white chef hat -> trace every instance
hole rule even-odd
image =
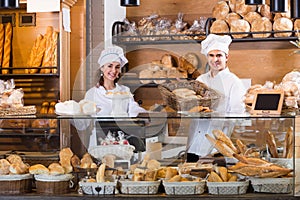
[[[101,52],[101,54],[98,60],[98,62],[100,66],[101,67],[106,64],[108,63],[115,62],[119,62],[121,67],[123,67],[128,61],[126,57],[124,55],[123,50],[122,48],[117,46],[112,46],[114,47],[109,47],[105,49]]]
[[[231,44],[232,40],[230,36],[226,35],[222,36],[213,34],[209,34],[206,38],[206,39],[201,42],[201,53],[205,55],[207,55],[210,51],[215,50],[219,50],[225,52],[227,55],[229,51],[229,45]]]

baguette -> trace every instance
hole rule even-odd
[[[215,137],[217,140],[221,140],[222,141],[236,153],[238,152],[237,148],[236,148],[231,140],[225,133],[220,130],[213,130],[212,132]]]
[[[4,25],[2,24],[0,24],[0,66],[2,66],[3,53],[3,49],[4,45],[3,47],[4,43]]]
[[[285,149],[286,154],[285,157],[288,158],[292,158],[293,156],[293,127],[289,127],[286,134],[285,139],[285,147],[286,151]]]
[[[28,63],[28,67],[33,68],[33,67],[37,69],[31,69],[27,70],[29,74],[37,73],[39,69],[38,69],[41,65],[43,58],[45,50],[46,45],[46,41],[42,35],[40,34],[39,34],[34,42],[33,46],[31,50],[29,59]]]
[[[235,152],[222,141],[214,139],[214,138],[207,134],[205,134],[206,137],[213,146],[222,154],[227,157],[232,157]]]
[[[238,152],[242,154],[245,154],[246,150],[247,152],[247,147],[240,139],[236,139],[236,143],[238,148]]]
[[[266,135],[266,141],[270,152],[273,158],[278,158],[277,146],[276,144],[274,135],[269,131],[268,131]]]
[[[58,42],[57,44],[58,40],[58,32],[54,31],[52,35],[52,51],[53,51],[51,59],[51,64],[52,62],[51,66],[56,67],[57,67],[57,48]],[[54,68],[52,69],[51,70],[52,73],[57,73],[57,68]]]
[[[9,70],[7,69],[3,69],[4,68],[9,68],[10,64],[11,45],[12,35],[12,27],[11,23],[7,23],[5,26],[5,37],[3,55],[2,67],[2,74],[8,74],[9,72]]]
[[[101,182],[105,182],[105,172],[106,164],[102,163],[98,169],[96,175],[96,182],[99,182],[97,183]]]
[[[44,57],[42,62],[42,66],[41,73],[46,73],[46,74],[51,72],[51,69],[45,68],[42,67],[51,67],[51,61],[53,52],[52,47],[52,42],[53,28],[52,26],[48,26],[45,34],[44,37],[46,40],[46,45]]]
[[[223,182],[227,182],[228,180],[228,171],[226,167],[222,167],[222,166],[218,168],[220,177],[222,178]]]

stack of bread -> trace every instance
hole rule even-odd
[[[284,92],[284,105],[288,107],[289,108],[298,108],[298,104],[300,96],[300,91],[299,93],[300,87],[300,72],[296,70],[294,70],[290,72],[286,73],[279,84],[275,84],[275,83],[270,81],[266,81],[264,85],[260,84],[256,84],[251,86],[247,91],[246,95],[245,96],[245,103],[248,104],[252,104],[252,103],[254,99],[254,94],[257,92],[262,92],[272,90],[283,90]]]
[[[209,32],[219,34],[221,33],[226,34],[232,33],[232,38],[244,38],[248,37],[259,38],[266,38],[271,36],[273,31],[275,32],[273,35],[275,37],[287,37],[292,36],[294,30],[299,30],[299,19],[291,19],[289,15],[285,13],[291,12],[271,14],[270,7],[268,2],[262,5],[246,5],[244,0],[224,0],[218,2],[213,8],[212,13],[212,17],[216,19],[212,24]],[[279,32],[281,31],[287,31],[285,32]]]
[[[146,84],[151,83],[152,81],[157,84],[161,84],[165,82],[166,82],[167,79],[182,78],[187,78],[191,76],[193,77],[191,78],[197,78],[200,74],[200,73],[197,69],[198,63],[198,59],[196,55],[192,53],[187,53],[187,54],[178,58],[173,55],[169,54],[164,54],[161,58],[161,59],[156,61],[156,60],[152,61],[152,62],[149,67],[139,72],[139,76],[140,80],[141,83]]]
[[[34,42],[33,46],[31,50],[27,66],[29,67],[25,71],[25,73],[33,74],[36,73],[56,73],[57,71],[57,59],[57,54],[58,36],[58,32],[53,30],[55,29],[51,26],[48,26],[45,35],[39,34]]]
[[[292,169],[286,168],[265,160],[258,157],[251,157],[251,155],[247,154],[247,148],[240,139],[237,143],[236,141],[236,147],[230,138],[220,130],[213,130],[213,136],[206,134],[206,136],[211,143],[220,153],[226,157],[233,157],[239,161],[236,164],[228,168],[231,172],[235,172],[245,176],[267,178],[273,178],[291,176]],[[269,132],[267,143],[268,148],[272,155],[278,156],[277,148],[275,139],[273,135]],[[290,148],[290,141],[289,144],[285,145],[286,151],[292,151]],[[260,156],[260,154],[253,154],[257,156]]]

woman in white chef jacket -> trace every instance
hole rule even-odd
[[[217,105],[212,109],[221,115],[243,115],[245,112],[245,106],[243,101],[246,90],[241,80],[234,74],[230,71],[227,65],[229,48],[232,40],[230,36],[222,36],[211,34],[201,43],[201,53],[206,56],[210,69],[207,73],[200,75],[196,80],[204,83],[209,87],[218,92],[221,96]],[[206,140],[205,134],[212,135],[212,130],[219,129],[229,136],[233,130],[234,124],[230,119],[213,119],[205,119],[193,120],[190,127],[190,131],[187,146],[187,162],[196,162],[200,157],[204,157],[213,152],[213,147],[207,139]]]
[[[119,92],[127,94],[131,94],[130,89],[124,85],[120,85],[116,82],[119,80],[121,69],[128,61],[124,55],[122,48],[117,46],[113,46],[103,50],[98,60],[99,67],[97,71],[97,81],[96,85],[88,90],[85,95],[85,99],[91,101],[95,102],[97,106],[97,115],[102,116],[111,116],[112,110],[113,112],[113,107],[116,102],[111,98],[109,94],[115,94]],[[147,112],[146,110],[139,106],[137,102],[136,103],[132,95],[129,96],[128,103],[126,111],[129,117],[133,117],[138,115],[138,113]],[[88,148],[92,147],[97,145],[97,141],[98,139],[96,135],[96,130],[94,127],[92,130],[92,135],[90,136]]]

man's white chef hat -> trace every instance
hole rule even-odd
[[[230,36],[226,35],[222,36],[213,34],[209,34],[206,38],[206,39],[201,42],[201,53],[205,55],[208,55],[209,52],[213,50],[219,50],[225,52],[227,55],[229,51],[229,45],[231,44],[232,40]]]
[[[117,46],[112,46],[114,47],[109,47],[105,49],[101,52],[101,54],[98,60],[98,62],[100,66],[101,67],[106,64],[108,63],[115,62],[119,62],[121,67],[123,67],[128,61],[126,57],[124,56],[123,49]]]

